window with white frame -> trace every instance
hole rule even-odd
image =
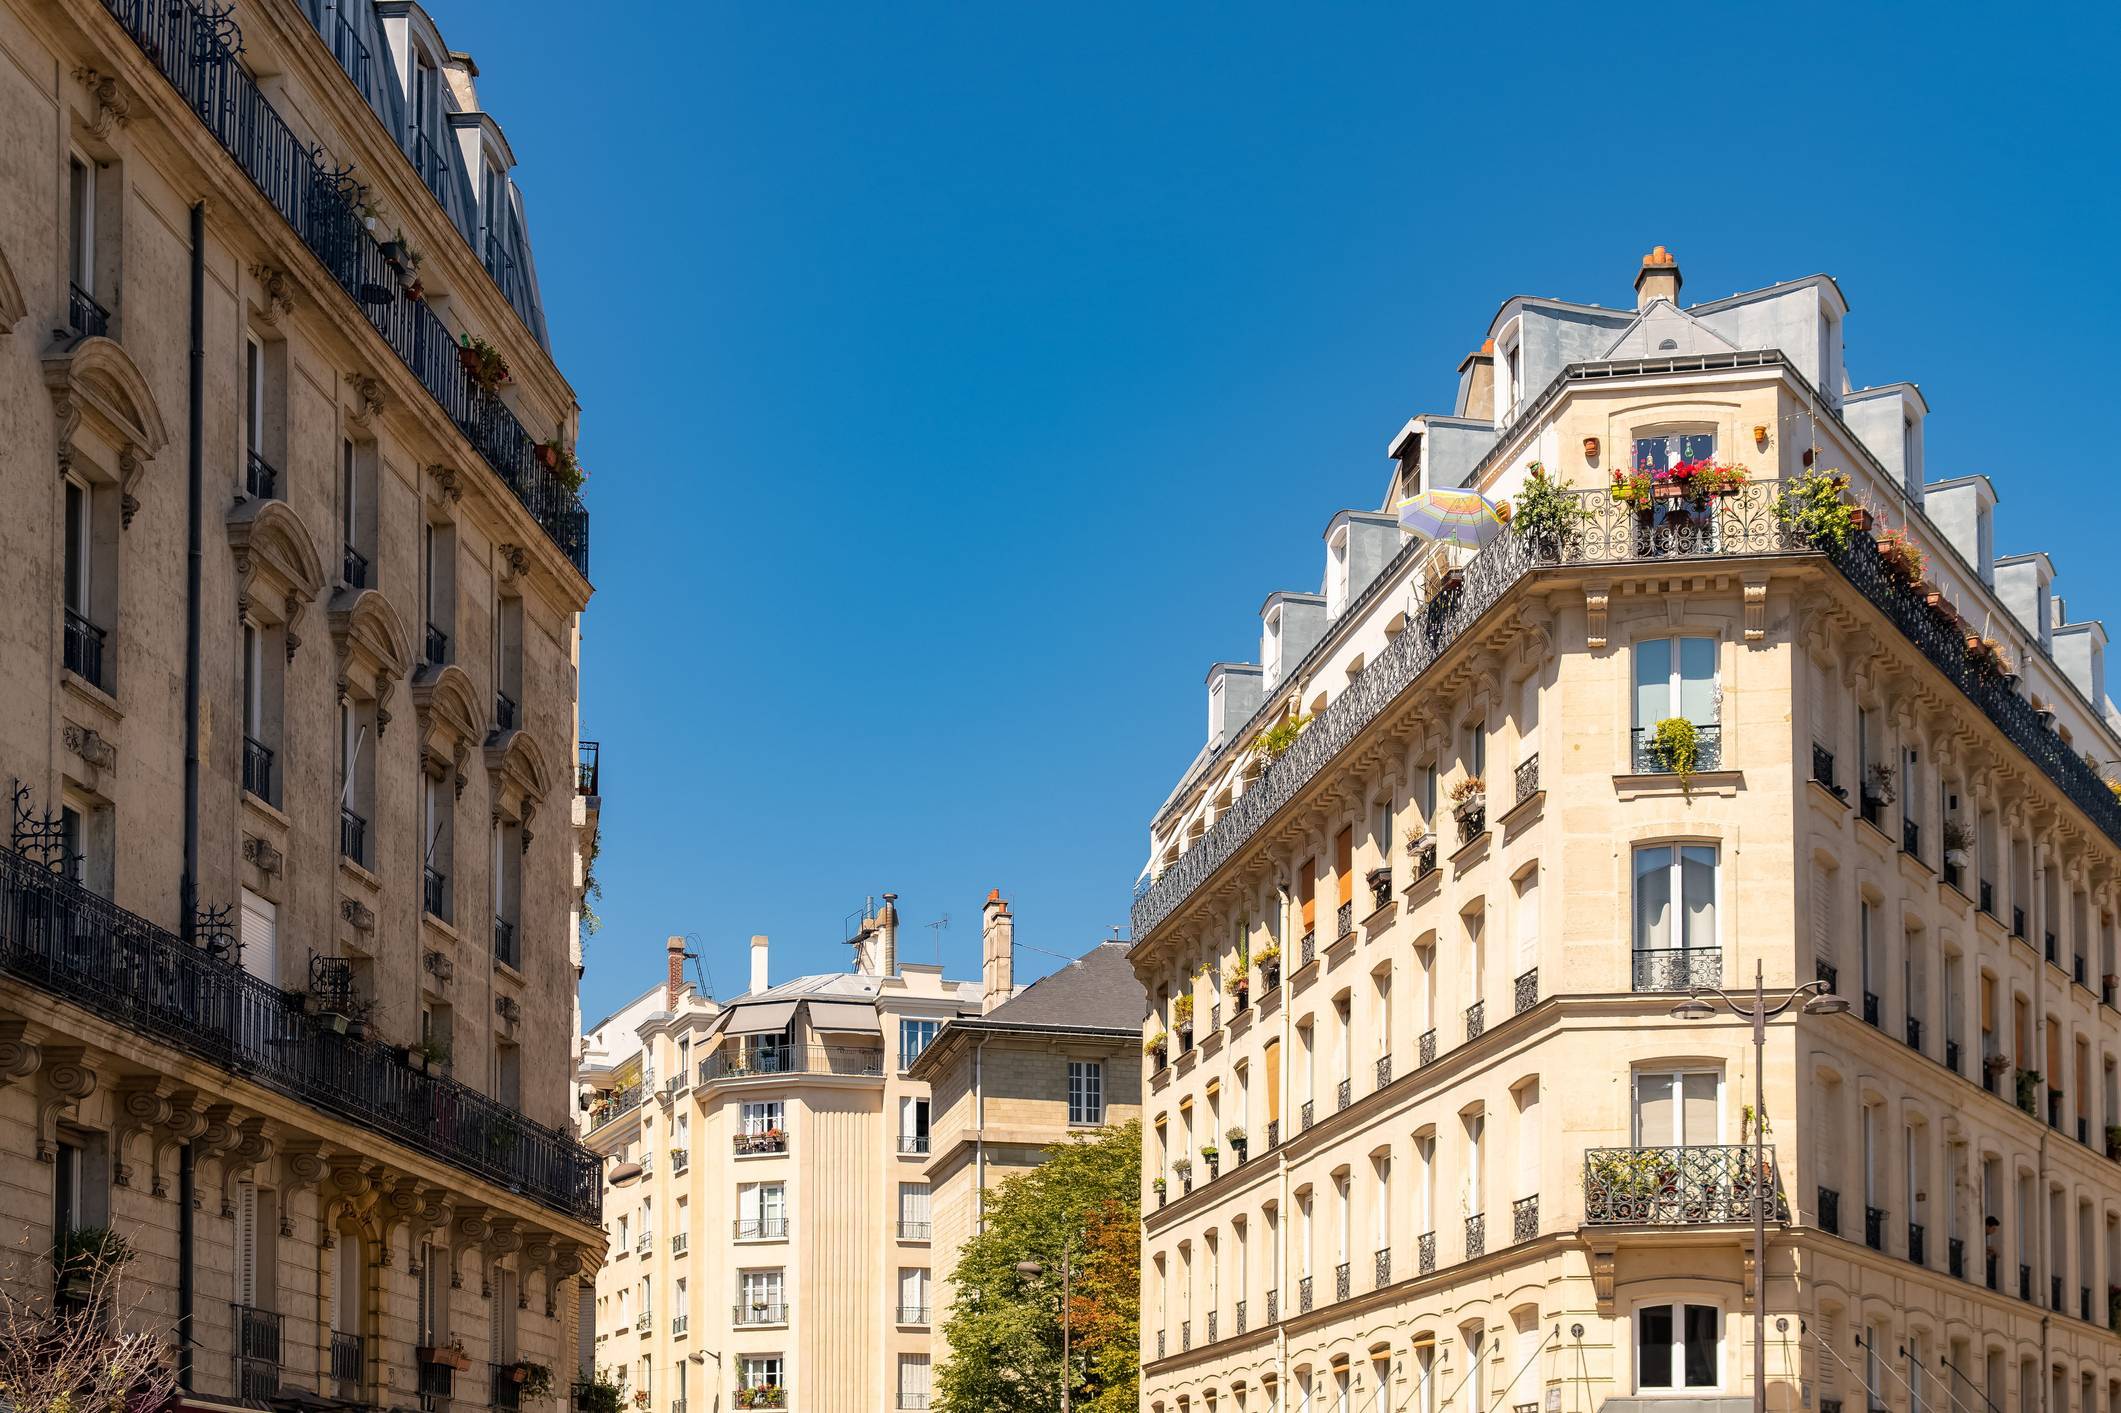
[[[1104,1103],[1101,1061],[1069,1060],[1067,1076],[1069,1120],[1070,1125],[1098,1125],[1104,1122]]]
[[[902,1096],[900,1102],[900,1153],[925,1153],[929,1151],[930,1133],[930,1100],[924,1097]]]
[[[1721,1311],[1716,1305],[1681,1302],[1640,1305],[1635,1312],[1636,1390],[1643,1393],[1717,1389],[1721,1382]]]
[[[1695,728],[1697,768],[1713,768],[1720,761],[1717,642],[1711,637],[1688,636],[1642,640],[1634,645],[1634,769],[1640,772],[1669,772],[1674,766],[1658,743],[1658,725],[1668,719],[1681,719]]]
[[[787,1236],[787,1208],[785,1183],[740,1183],[738,1190],[739,1206],[736,1232],[739,1239],[778,1239]]]
[[[1680,465],[1714,460],[1716,453],[1716,436],[1713,430],[1651,432],[1636,436],[1633,444],[1635,469],[1654,473]]]
[[[739,1276],[738,1303],[738,1323],[780,1323],[786,1319],[783,1270],[779,1268],[740,1271]]]
[[[940,1028],[940,1022],[933,1019],[901,1019],[901,1046],[900,1069],[908,1068],[934,1039]]]
[[[1638,1070],[1634,1077],[1632,1125],[1633,1144],[1638,1147],[1668,1147],[1714,1145],[1721,1141],[1721,1075],[1717,1071],[1700,1069]]]
[[[898,1368],[898,1408],[903,1409],[926,1409],[929,1405],[932,1389],[930,1355],[922,1354],[900,1354]]]
[[[748,1101],[743,1104],[741,1115],[744,1133],[748,1136],[756,1136],[782,1129],[783,1107],[781,1100],[769,1101]]]
[[[1714,844],[1672,844],[1638,846],[1634,851],[1633,945],[1635,956],[1635,990],[1684,990],[1693,985],[1714,985],[1720,981],[1717,921],[1718,849]]]
[[[899,1323],[925,1323],[929,1320],[930,1270],[925,1267],[899,1268]]]
[[[738,1367],[740,1382],[743,1387],[753,1389],[783,1386],[783,1361],[780,1355],[746,1355],[739,1358]]]

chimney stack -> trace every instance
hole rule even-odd
[[[750,992],[754,994],[761,993],[769,988],[768,951],[768,937],[764,935],[753,935],[750,940]]]
[[[685,956],[685,939],[678,936],[672,936],[667,939],[666,948],[667,965],[666,974],[666,1010],[675,1010],[680,997],[684,994],[685,986],[683,971]]]
[[[1652,301],[1661,298],[1677,305],[1682,282],[1682,277],[1674,255],[1661,245],[1657,245],[1644,259],[1635,281],[1638,311],[1647,308]]]
[[[877,918],[880,943],[879,975],[887,977],[895,976],[897,972],[897,931],[898,917],[895,905],[897,894],[886,891],[883,895],[883,905]]]
[[[1015,995],[1013,980],[1013,916],[998,889],[991,889],[983,907],[982,948],[982,1014],[990,1012]]]
[[[1459,366],[1460,383],[1455,411],[1458,416],[1487,417],[1492,411],[1494,392],[1494,370],[1495,356],[1494,339],[1485,339],[1480,349],[1466,355]]]

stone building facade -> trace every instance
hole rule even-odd
[[[1753,1270],[1765,1262],[1765,1404],[1780,1409],[1991,1407],[2002,1413],[2108,1413],[2121,1404],[2121,1150],[2116,938],[2121,826],[2100,625],[2070,621],[2045,555],[1996,555],[1996,492],[1984,477],[1925,478],[1924,399],[1912,383],[1853,388],[1842,370],[1846,300],[1824,275],[1683,306],[1677,263],[1660,248],[1640,268],[1635,309],[1513,297],[1463,366],[1454,410],[1415,418],[1396,436],[1382,510],[1341,512],[1327,527],[1323,586],[1267,599],[1260,660],[1211,669],[1208,743],[1156,817],[1135,911],[1134,965],[1151,998],[1145,1114],[1144,1408],[1584,1411],[1609,1406],[1749,1404],[1755,1395]],[[1512,504],[1512,527],[1479,551],[1402,538],[1392,511],[1406,495],[1463,486]],[[1749,994],[1758,975],[1773,1000],[1810,985],[1846,1000],[1842,1015],[1788,1009],[1770,1024],[1759,1074],[1745,1021],[1674,1014],[1695,987]],[[1770,1204],[1765,1250],[1753,1243],[1754,1196]],[[1702,465],[1744,465],[1745,478],[1694,481]],[[1767,1123],[1765,1173],[1746,1146]]]
[[[11,690],[0,704],[0,771],[16,785],[0,946],[0,1212],[24,1235],[9,1277],[35,1289],[66,1230],[111,1228],[132,1244],[140,1317],[175,1327],[192,1400],[253,1403],[300,1394],[378,1406],[514,1406],[518,1363],[568,1366],[580,1284],[601,1256],[596,1165],[572,1133],[567,1049],[530,1042],[574,1017],[578,884],[596,823],[594,771],[577,771],[578,617],[588,601],[588,527],[571,455],[578,408],[550,353],[508,145],[476,94],[476,68],[407,0],[331,5],[262,0],[230,15],[192,0],[12,0],[0,6],[0,121],[11,157],[0,168],[0,553],[13,610],[0,632]]]

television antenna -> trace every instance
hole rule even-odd
[[[942,961],[941,954],[941,932],[948,929],[951,920],[948,914],[944,913],[935,920],[925,924],[934,935],[934,944],[936,964],[940,966]]]

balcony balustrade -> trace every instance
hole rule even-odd
[[[1873,1250],[1881,1251],[1885,1249],[1885,1229],[1888,1214],[1885,1210],[1867,1205],[1865,1211],[1865,1244]]]
[[[1192,1331],[1192,1323],[1190,1319],[1180,1321],[1180,1352],[1190,1351],[1193,1346]]]
[[[103,629],[72,608],[64,612],[63,661],[64,667],[101,690],[109,690],[110,686],[104,675],[104,652],[107,635]]]
[[[237,1392],[242,1401],[263,1404],[277,1397],[280,1390],[282,1351],[280,1316],[276,1313],[237,1303],[232,1306],[233,1346]]]
[[[592,1130],[630,1112],[642,1102],[645,1090],[642,1084],[636,1084],[600,1094],[592,1100],[588,1112]]]
[[[1906,1230],[1906,1238],[1907,1242],[1906,1259],[1913,1264],[1926,1265],[1926,1228],[1922,1223],[1908,1222]]]
[[[1437,871],[1437,843],[1433,832],[1417,837],[1410,847],[1410,855],[1414,863],[1414,882],[1420,882]]]
[[[1750,1222],[1757,1178],[1766,1178],[1766,1193],[1773,1196],[1770,1220],[1787,1219],[1772,1157],[1766,1173],[1760,1173],[1752,1149],[1742,1144],[1668,1147],[1594,1148],[1586,1151],[1584,1168],[1585,1224],[1665,1226]]]
[[[1353,931],[1353,906],[1351,902],[1341,902],[1336,909],[1336,938],[1350,936]]]
[[[1835,1235],[1840,1234],[1839,1209],[1839,1194],[1836,1190],[1822,1186],[1817,1190],[1817,1222],[1822,1231]]]
[[[364,1339],[361,1335],[334,1330],[331,1334],[330,1356],[332,1377],[342,1383],[359,1384],[364,1380],[366,1367]]]
[[[1537,1194],[1517,1200],[1513,1205],[1512,1238],[1513,1244],[1521,1244],[1535,1239],[1539,1232],[1539,1199]]]
[[[498,733],[503,733],[517,729],[518,705],[513,696],[506,692],[497,690],[494,695],[494,711],[493,730]]]
[[[1436,1233],[1431,1231],[1420,1234],[1417,1238],[1417,1275],[1427,1275],[1433,1273],[1436,1268]]]
[[[576,777],[576,794],[594,799],[600,796],[600,742],[593,740],[579,741]]]
[[[1434,1063],[1438,1054],[1437,1033],[1433,1028],[1419,1036],[1417,1048],[1419,1066],[1424,1067]]]
[[[1459,848],[1465,848],[1488,831],[1484,798],[1472,797],[1460,804],[1454,812]]]
[[[73,331],[84,337],[108,337],[110,315],[107,310],[76,283],[69,282],[68,322]]]
[[[1215,1343],[1219,1337],[1219,1312],[1211,1309],[1207,1313],[1205,1318],[1206,1330],[1206,1341],[1211,1344]]]
[[[369,588],[369,559],[352,545],[348,544],[342,547],[342,579],[347,587],[356,590]]]
[[[739,1132],[732,1135],[732,1152],[738,1156],[785,1154],[788,1150],[788,1134],[782,1129],[761,1129]]]
[[[1389,1053],[1377,1057],[1375,1063],[1375,1087],[1381,1089],[1389,1085],[1392,1078],[1392,1059]]]
[[[1632,985],[1636,993],[1685,992],[1698,988],[1714,988],[1722,985],[1722,952],[1717,947],[1681,947],[1677,948],[1638,948],[1633,952]]]
[[[1279,1319],[1279,1311],[1280,1305],[1278,1289],[1269,1289],[1266,1294],[1266,1318],[1270,1325]]]
[[[431,622],[426,625],[422,660],[429,666],[444,666],[449,660],[449,633]]]
[[[1677,774],[1676,765],[1658,743],[1654,727],[1636,727],[1632,734],[1632,767],[1636,774]],[[1696,772],[1722,769],[1723,745],[1719,723],[1693,723],[1696,740],[1696,756],[1691,770]]]
[[[741,1241],[786,1239],[789,1233],[789,1220],[785,1217],[766,1218],[739,1218],[732,1222],[733,1239]]]
[[[671,1170],[674,1174],[684,1173],[689,1168],[689,1147],[674,1147],[670,1150]]]
[[[1336,1265],[1335,1276],[1335,1302],[1348,1300],[1351,1293],[1351,1265],[1345,1261]]]
[[[1540,792],[1540,761],[1536,751],[1517,766],[1515,772],[1515,804],[1522,805]]]
[[[1962,1238],[1952,1237],[1947,1240],[1948,1272],[1953,1278],[1966,1279],[1965,1243]]]
[[[756,1300],[734,1304],[732,1322],[736,1326],[782,1325],[788,1323],[789,1305],[781,1300]]]
[[[1280,1138],[1281,1121],[1277,1118],[1269,1121],[1267,1133],[1267,1148],[1271,1150],[1279,1146]]]
[[[1381,1288],[1390,1284],[1392,1280],[1392,1252],[1388,1246],[1376,1250],[1373,1254],[1373,1283],[1375,1288]]]
[[[1533,1008],[1538,1003],[1538,969],[1535,967],[1518,976],[1513,985],[1514,1014],[1521,1014]]]
[[[367,819],[349,807],[342,807],[340,813],[340,855],[353,863],[365,867],[367,863]]]
[[[423,868],[423,908],[426,914],[446,922],[449,918],[449,899],[448,876],[431,863]]]
[[[904,1325],[915,1325],[924,1326],[930,1323],[930,1314],[929,1307],[925,1305],[902,1305],[897,1308],[897,1323]]]
[[[1465,1023],[1465,1036],[1468,1043],[1478,1039],[1484,1032],[1485,1025],[1484,1016],[1484,1001],[1477,1001],[1466,1008],[1464,1015]]]
[[[638,1256],[645,1257],[651,1254],[654,1244],[654,1236],[652,1230],[645,1229],[638,1233],[635,1244],[635,1251]]]
[[[511,968],[520,968],[521,962],[518,945],[517,929],[515,923],[507,918],[496,916],[493,920],[493,953],[496,961]]]
[[[1300,1278],[1298,1284],[1298,1314],[1309,1313],[1313,1307],[1313,1290],[1312,1277],[1307,1275]]]
[[[1299,1132],[1306,1132],[1313,1126],[1314,1112],[1313,1101],[1306,1100],[1301,1106],[1300,1111]]]
[[[497,1410],[515,1410],[521,1407],[521,1385],[518,1378],[518,1367],[511,1363],[490,1363],[488,1380],[490,1392],[490,1408]]]
[[[1867,990],[1862,993],[1862,1017],[1865,1023],[1882,1028],[1882,1002],[1878,994]]]
[[[1240,1336],[1247,1332],[1247,1300],[1239,1299],[1234,1304],[1234,1333]]]
[[[1337,1082],[1336,1091],[1336,1113],[1349,1107],[1352,1100],[1352,1081],[1346,1077]]]
[[[251,499],[265,500],[280,499],[278,470],[254,448],[246,453],[245,491]]]
[[[681,1257],[687,1254],[689,1249],[689,1234],[684,1232],[674,1233],[671,1239],[671,1254],[675,1257]]]
[[[1838,968],[1833,964],[1823,959],[1815,959],[1815,979],[1823,983],[1828,993],[1838,993]]]
[[[1306,930],[1302,936],[1300,943],[1300,967],[1307,966],[1316,959],[1316,935],[1314,930]]]
[[[247,733],[243,739],[242,776],[243,787],[246,792],[268,804],[277,804],[274,792],[274,770],[275,754],[272,748]]]
[[[1465,1218],[1465,1259],[1471,1260],[1484,1255],[1486,1248],[1484,1214],[1473,1214]]]
[[[769,1079],[779,1076],[821,1074],[869,1077],[883,1076],[883,1053],[881,1048],[842,1046],[751,1046],[738,1049],[725,1048],[697,1062],[697,1081],[702,1085],[725,1081]]]
[[[901,1154],[912,1155],[920,1155],[930,1153],[930,1136],[926,1134],[901,1134],[898,1141],[898,1150]]]
[[[898,1239],[905,1241],[927,1241],[932,1238],[933,1230],[932,1223],[927,1221],[900,1220],[897,1224]]]
[[[1812,779],[1845,800],[1846,792],[1837,786],[1835,775],[1835,757],[1833,752],[1815,742],[1811,747]]]
[[[2019,1298],[2022,1302],[2033,1303],[2033,1271],[2031,1265],[2021,1263],[2019,1267],[2019,1279],[2018,1284]]]
[[[1917,821],[1903,817],[1901,836],[1901,848],[1904,853],[1919,859],[1920,855],[1920,827]]]

